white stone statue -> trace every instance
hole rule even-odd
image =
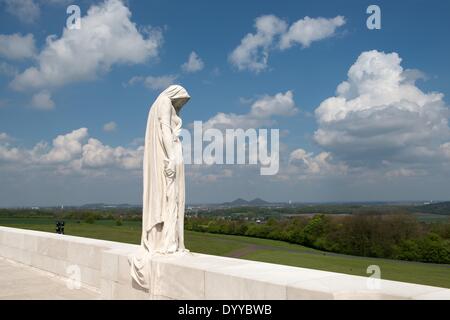
[[[164,254],[188,251],[184,245],[185,180],[182,146],[179,136],[182,124],[179,114],[182,107],[191,97],[181,85],[171,85],[161,93],[151,107],[148,118],[145,137],[145,144],[143,168],[143,213],[141,247],[130,259],[131,267],[131,276],[142,288],[149,289],[150,263],[149,257],[153,254]]]

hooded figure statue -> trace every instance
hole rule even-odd
[[[149,289],[150,265],[149,257],[155,253],[163,254],[187,251],[184,245],[184,219],[185,197],[185,179],[182,146],[179,138],[182,122],[179,113],[182,107],[191,97],[181,85],[171,85],[161,93],[151,107],[148,118],[145,137],[145,144],[143,168],[143,209],[141,245],[139,250],[131,259],[131,276],[142,288]]]

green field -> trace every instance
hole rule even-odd
[[[369,265],[378,265],[381,269],[381,275],[383,279],[395,280],[436,286],[450,288],[450,264],[433,264],[351,256],[324,252],[299,245],[286,243],[281,241],[236,236],[202,233],[186,231],[186,247],[194,252],[267,262],[275,263],[293,266],[324,270],[356,275],[367,276],[366,270]],[[138,244],[140,240],[141,227],[139,222],[131,221],[124,221],[122,226],[117,226],[114,220],[99,220],[92,224],[66,220],[65,234],[71,235]],[[12,218],[0,217],[0,225],[4,226],[36,230],[54,232],[54,219],[38,218]]]

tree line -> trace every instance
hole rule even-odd
[[[436,263],[450,263],[450,221],[437,223],[426,223],[418,221],[415,217],[409,214],[383,214],[370,212],[365,214],[341,215],[336,216],[320,214],[308,217],[272,218],[268,219],[266,223],[257,223],[252,221],[205,217],[190,217],[185,220],[185,229],[194,231],[246,236],[285,241],[325,251],[352,255]]]

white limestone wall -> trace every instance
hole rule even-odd
[[[12,228],[0,227],[0,256],[18,262],[65,277],[70,276],[74,266],[79,268],[81,283],[99,291],[103,299],[446,299],[450,299],[450,290],[442,288],[393,281],[381,280],[378,288],[368,285],[368,278],[323,271],[200,254],[190,253],[177,255],[155,256],[151,259],[151,267],[152,287],[150,291],[144,291],[136,287],[129,274],[128,256],[138,248],[136,245]]]

